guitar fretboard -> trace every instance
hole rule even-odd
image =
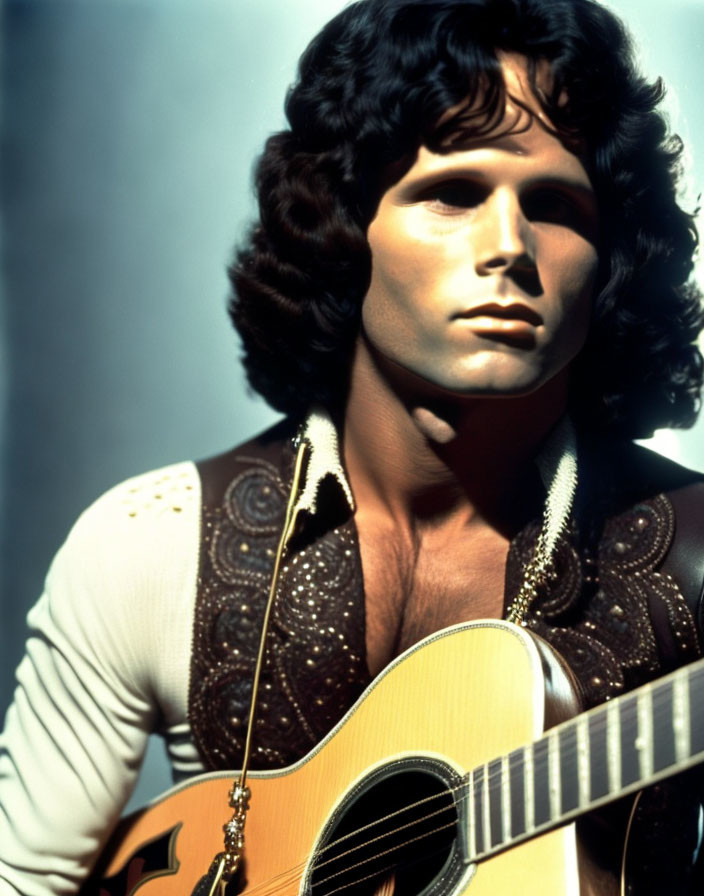
[[[482,859],[624,795],[704,761],[704,661],[699,661],[576,717],[551,730],[534,743],[486,763],[470,772],[465,778],[466,816],[469,857],[472,861]]]

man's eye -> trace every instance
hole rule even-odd
[[[584,213],[580,206],[569,197],[559,192],[547,191],[543,191],[530,195],[524,202],[524,212],[529,219],[568,226],[574,226],[583,221]]]
[[[484,197],[482,190],[476,185],[463,181],[436,184],[425,190],[421,198],[432,208],[449,213],[473,208],[480,204]]]

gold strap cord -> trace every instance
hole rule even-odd
[[[225,896],[226,886],[236,873],[241,863],[244,847],[244,829],[251,791],[245,784],[250,761],[256,718],[258,693],[266,646],[266,640],[271,613],[276,597],[282,560],[295,527],[296,519],[295,510],[310,451],[308,441],[299,435],[297,441],[297,450],[292,481],[285,513],[284,521],[275,556],[271,581],[263,619],[258,652],[252,683],[252,689],[246,739],[241,770],[229,793],[229,804],[233,811],[233,816],[223,827],[225,835],[225,849],[214,858],[211,869],[216,868],[208,896]]]

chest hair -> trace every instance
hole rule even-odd
[[[449,625],[480,618],[501,617],[503,609],[505,568],[509,541],[487,525],[473,525],[454,532],[430,531],[415,537],[405,536],[396,529],[358,526],[365,588],[367,658],[371,674],[376,674],[394,657],[423,638]]]

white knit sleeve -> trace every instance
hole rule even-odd
[[[182,464],[126,482],[106,494],[82,515],[52,564],[43,595],[28,616],[30,631],[26,654],[18,670],[18,685],[0,742],[0,896],[43,896],[77,892],[134,786],[149,732],[169,715],[172,724],[185,723],[191,620],[197,570],[199,515],[198,476],[193,464]],[[166,679],[168,692],[161,694]]]

